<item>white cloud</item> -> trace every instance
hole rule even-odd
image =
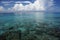
[[[0,12],[4,11],[4,7],[0,6]]]
[[[0,3],[4,4],[8,4],[13,3],[17,4],[22,3],[32,3],[29,1],[3,1]]]
[[[0,6],[0,13],[4,13],[9,11],[2,6]],[[10,8],[10,10],[11,10],[11,9]]]
[[[11,12],[11,7],[10,10],[5,9],[3,6],[0,6],[0,13],[10,12],[9,11]]]
[[[18,11],[46,11],[48,9],[49,11],[54,4],[53,1],[54,0],[37,0],[33,3],[29,2],[30,1],[21,2],[17,1],[19,2],[15,2],[14,6],[12,8],[8,8],[7,12],[8,11],[9,13],[9,11],[13,12]],[[28,5],[24,5],[21,3],[30,3]],[[6,10],[2,7],[0,7],[0,11],[2,10]],[[4,2],[3,1],[3,3],[4,3]],[[8,3],[8,2],[7,1],[7,3]],[[49,8],[50,8],[50,9],[49,9]]]
[[[2,4],[5,6],[11,5],[12,2],[13,4],[13,1],[1,1],[1,5]]]
[[[15,3],[19,4],[20,3],[32,3],[29,1],[16,1]]]
[[[21,4],[15,4],[13,8],[11,9],[15,11],[24,10],[24,6]]]
[[[12,3],[14,1],[3,1],[0,3],[7,4]]]
[[[24,11],[37,10],[37,11],[41,10],[45,11],[46,9],[51,7],[52,5],[53,7],[53,0],[37,0],[33,3],[29,2],[29,4],[24,6],[21,2],[20,4],[15,4],[13,8],[12,6],[12,10],[17,11],[23,11],[24,9]],[[25,3],[27,3],[26,1]],[[19,3],[19,2],[18,1],[18,3]]]

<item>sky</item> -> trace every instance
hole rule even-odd
[[[0,12],[11,12],[24,11],[22,10],[27,11],[34,11],[32,10],[37,11],[60,11],[60,0],[0,0]]]

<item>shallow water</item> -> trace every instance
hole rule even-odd
[[[45,22],[49,24],[49,22],[55,23],[59,25],[60,23],[60,13],[56,12],[57,13],[53,12],[21,12],[17,13],[0,13],[0,26],[5,26],[3,25],[12,23],[12,25],[15,23],[20,23],[29,22],[33,22],[31,23],[35,22],[37,23],[40,22]]]
[[[11,27],[14,27],[14,30],[21,30],[23,32],[28,29],[31,30],[35,28],[39,29],[36,27],[43,27],[50,28],[59,27],[60,29],[60,13],[58,12],[20,12],[18,13],[0,13],[0,34],[4,33],[6,31]],[[44,29],[43,28],[43,30],[44,30]]]

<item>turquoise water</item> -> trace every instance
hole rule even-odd
[[[5,30],[6,26],[8,28],[12,26],[13,26],[14,28],[15,24],[20,24],[17,26],[26,24],[31,23],[34,25],[35,23],[38,24],[40,23],[38,22],[42,23],[46,23],[50,25],[51,25],[52,28],[52,23],[54,25],[60,25],[60,13],[56,12],[20,12],[18,13],[0,13],[0,29],[4,28]],[[60,26],[58,26],[58,27],[59,27]]]
[[[23,33],[26,29],[30,29],[31,30],[38,27],[43,27],[50,28],[59,27],[60,29],[60,13],[58,12],[21,12],[17,13],[0,13],[0,34],[1,34],[9,30],[10,27],[14,27],[14,30],[21,30]],[[44,30],[44,29],[43,28],[43,30]]]
[[[47,23],[51,22],[55,23],[59,25],[60,23],[59,24],[60,20],[60,13],[56,12],[57,13],[51,12],[20,12],[18,13],[0,13],[0,26],[3,26],[8,23],[8,24],[12,23],[12,26],[15,22],[19,23],[30,22],[34,23],[33,22],[39,23],[37,22],[47,22]]]

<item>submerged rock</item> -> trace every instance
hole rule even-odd
[[[60,28],[59,27],[55,27],[55,28],[48,29],[50,30],[46,33],[52,36],[54,36],[60,39]]]
[[[10,31],[6,32],[1,35],[0,36],[0,40],[20,40],[21,38],[21,31],[20,30],[18,31]]]

